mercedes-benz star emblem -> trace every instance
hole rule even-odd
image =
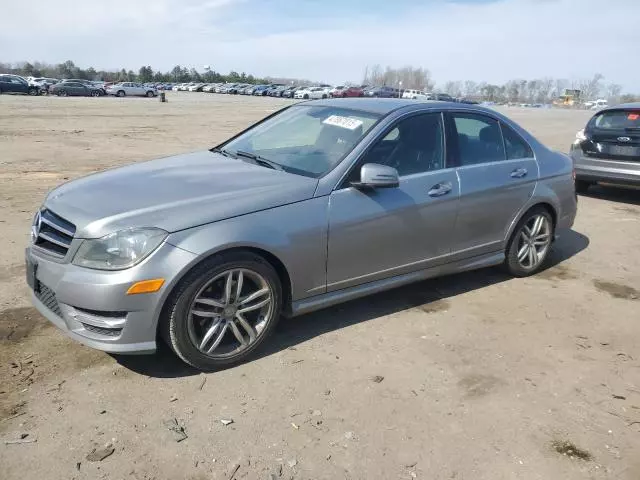
[[[632,138],[628,137],[621,136],[616,139],[621,142],[630,142]]]
[[[41,219],[41,215],[39,211],[35,216],[34,221],[31,230],[31,239],[32,243],[35,243],[38,237],[41,227],[42,220]]]

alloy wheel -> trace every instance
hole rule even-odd
[[[538,214],[531,217],[523,226],[518,237],[517,244],[517,259],[519,264],[526,270],[531,270],[535,268],[544,261],[549,250],[552,238],[551,234],[552,230],[551,225],[547,217],[541,214]]]
[[[236,355],[248,348],[257,340],[274,315],[274,294],[271,287],[264,277],[255,271],[244,268],[222,271],[203,286],[196,295],[189,308],[188,331],[191,342],[202,353],[213,358],[224,358]]]

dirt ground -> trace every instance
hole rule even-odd
[[[579,214],[573,231],[558,240],[551,268],[530,279],[511,279],[492,269],[423,282],[281,323],[266,347],[250,363],[206,376],[185,367],[164,349],[153,356],[114,357],[70,341],[29,306],[22,259],[32,217],[47,190],[66,180],[117,165],[207,148],[288,102],[284,100],[170,92],[166,105],[149,99],[0,97],[0,394],[0,477],[5,480],[22,479],[377,479],[484,480],[517,479],[640,479],[640,192],[597,188],[579,199]],[[565,151],[590,114],[583,112],[513,108],[504,111],[551,147]]]

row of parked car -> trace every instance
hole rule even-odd
[[[350,97],[405,98],[426,100],[457,101],[465,103],[476,103],[462,99],[456,99],[445,93],[433,93],[412,89],[400,89],[388,86],[348,86],[344,85],[334,86],[323,84],[308,86],[300,86],[275,83],[267,84],[227,83],[152,83],[91,81],[83,79],[68,79],[62,80],[51,78],[23,78],[16,75],[0,75],[0,92],[26,93],[32,95],[49,94],[61,96],[96,96],[111,95],[120,97],[131,96],[155,97],[162,90],[219,93],[300,99],[302,100]]]
[[[40,95],[75,96],[91,96],[96,97],[110,95],[121,97],[128,96],[137,96],[154,97],[159,93],[155,85],[132,82],[112,82],[92,81],[84,79],[67,79],[61,80],[52,78],[34,77],[24,78],[20,76],[11,74],[0,74],[0,93],[19,93],[35,96]]]
[[[324,84],[309,86],[298,86],[274,83],[257,85],[244,83],[200,83],[192,82],[190,83],[173,84],[169,86],[163,84],[160,88],[175,91],[204,92],[279,97],[301,99],[315,99],[353,97],[403,98],[429,100],[454,101],[466,103],[477,103],[472,101],[463,99],[456,99],[447,94],[427,92],[413,89],[400,89],[388,86],[371,86],[367,85],[355,86],[348,86],[344,85],[334,86]]]

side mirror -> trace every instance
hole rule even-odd
[[[399,176],[397,171],[395,168],[379,164],[371,163],[361,166],[360,177],[360,182],[352,182],[352,186],[356,188],[363,189],[390,188],[394,188],[399,186]]]

